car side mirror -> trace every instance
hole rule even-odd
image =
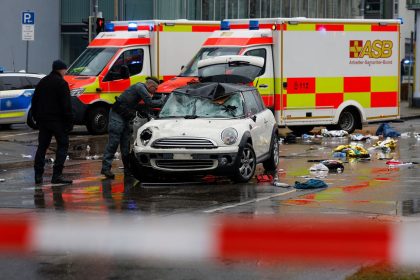
[[[257,117],[258,116],[254,115],[250,118],[255,122],[256,122],[257,118]]]
[[[186,66],[182,65],[180,70],[182,71],[185,67]]]
[[[128,79],[130,76],[129,69],[127,65],[122,65],[120,68],[120,74],[122,79]]]

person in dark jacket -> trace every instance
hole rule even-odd
[[[109,128],[108,126],[109,139],[103,157],[101,173],[112,180],[115,176],[111,171],[112,161],[119,145],[120,147],[125,175],[130,175],[129,170],[129,155],[131,131],[130,123],[135,118],[137,110],[144,108],[138,103],[143,100],[144,102],[144,106],[150,108],[155,107],[159,107],[163,105],[163,100],[152,100],[152,94],[154,94],[158,86],[159,81],[154,77],[147,77],[145,83],[138,83],[131,86],[116,98],[116,102],[112,106],[109,116]]]
[[[38,143],[38,148],[35,157],[34,167],[35,173],[35,183],[40,185],[43,181],[43,177],[45,162],[45,158],[46,152],[51,142],[52,136],[55,137],[57,144],[56,157],[54,163],[51,183],[56,184],[70,184],[73,182],[64,178],[62,173],[67,155],[69,143],[69,133],[73,127],[73,116],[70,96],[70,92],[68,84],[63,78],[66,72],[67,68],[66,64],[60,60],[55,60],[52,65],[52,72],[41,80],[36,87],[32,100],[31,110],[35,121],[39,128]]]

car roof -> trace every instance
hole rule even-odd
[[[17,76],[32,77],[36,77],[41,78],[45,76],[45,74],[34,73],[14,72],[0,72],[0,76]]]
[[[190,84],[184,87],[176,89],[173,93],[180,93],[200,97],[209,99],[214,100],[225,97],[233,95],[239,93],[249,91],[255,91],[256,89],[247,85],[241,84],[226,83],[208,82],[201,83],[196,83]]]

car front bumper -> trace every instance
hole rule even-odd
[[[151,168],[155,170],[164,172],[197,173],[228,174],[233,170],[237,158],[238,150],[238,146],[228,147],[220,147],[213,149],[156,149],[148,147],[142,147],[136,146],[134,150],[135,157],[141,166]]]

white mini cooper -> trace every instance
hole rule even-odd
[[[252,178],[258,163],[263,163],[265,170],[275,170],[279,161],[279,148],[277,138],[277,125],[272,112],[264,106],[261,96],[255,88],[247,85],[215,82],[203,82],[188,85],[173,92],[168,98],[157,119],[152,120],[144,125],[138,130],[131,156],[131,170],[134,176],[141,180],[146,176],[159,172],[226,175],[236,182],[246,182]]]

